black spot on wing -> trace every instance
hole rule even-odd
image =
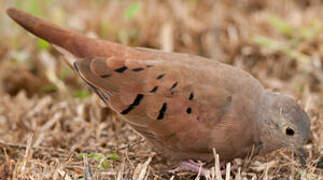
[[[122,115],[128,114],[132,109],[133,111],[134,107],[139,105],[144,96],[143,94],[138,94],[135,99],[133,103],[130,105],[129,106],[129,107],[121,112],[121,114],[124,114]]]
[[[187,114],[191,114],[192,112],[192,108],[190,107],[186,109]]]
[[[154,93],[158,90],[158,86],[155,86],[150,92],[150,93]]]
[[[129,107],[121,112],[121,114],[125,115],[129,113],[134,107],[133,106],[129,106]]]
[[[99,77],[103,78],[107,78],[111,76],[111,74],[104,74]]]
[[[189,98],[190,101],[194,99],[194,94],[195,93],[191,92]]]
[[[166,74],[162,74],[158,76],[157,75],[157,80],[158,80],[162,79],[165,75]]]
[[[145,69],[143,68],[136,68],[134,69],[131,70],[135,72],[139,72]]]
[[[126,66],[123,66],[117,69],[115,69],[115,72],[122,73],[128,69]]]
[[[157,118],[157,120],[159,120],[163,119],[165,113],[167,109],[167,103],[163,103],[163,104],[159,112],[159,114]]]
[[[179,82],[175,82],[170,89],[171,90],[177,87],[178,83]]]

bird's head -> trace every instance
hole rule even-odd
[[[266,91],[261,101],[262,106],[260,108],[263,113],[258,115],[265,121],[265,128],[263,128],[265,138],[266,143],[270,144],[274,146],[288,147],[296,153],[301,159],[301,163],[305,165],[305,152],[302,147],[307,141],[310,133],[310,120],[308,116],[304,110],[299,106],[295,99],[290,96],[277,93],[274,93],[270,91]]]

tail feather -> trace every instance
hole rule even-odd
[[[113,56],[119,55],[123,56],[126,51],[132,51],[132,49],[119,44],[106,41],[89,38],[79,33],[68,30],[61,28],[54,24],[45,21],[26,12],[20,10],[16,8],[7,8],[7,14],[14,20],[28,31],[37,36],[69,52],[77,58],[98,57],[102,57],[107,58]],[[72,66],[71,62],[68,62],[70,66]]]

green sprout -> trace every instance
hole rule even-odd
[[[77,90],[74,96],[78,98],[84,99],[90,97],[91,95],[92,94],[88,91],[87,91],[80,89],[81,90]]]
[[[90,154],[84,153],[79,153],[77,156],[77,158],[82,158],[86,157],[90,159],[94,159],[95,161],[99,163],[98,167],[100,170],[104,170],[110,167],[111,167],[111,160],[115,160],[120,161],[120,157],[115,153],[110,153],[112,154],[105,155],[101,153],[88,153]]]
[[[294,31],[296,31],[286,22],[277,17],[273,16],[272,15],[269,19],[269,22],[276,28],[280,30],[280,32],[281,32],[288,37],[292,37],[294,35]]]
[[[127,8],[124,15],[125,19],[129,21],[130,20],[132,20],[135,15],[141,10],[141,4],[140,2],[136,2],[134,3],[128,7]]]
[[[38,39],[37,44],[38,49],[43,50],[49,49],[50,48],[50,44],[46,41],[42,39]]]

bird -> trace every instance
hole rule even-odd
[[[282,94],[264,88],[262,84],[250,74],[243,70],[216,60],[188,54],[164,52],[160,50],[138,47],[131,47],[113,42],[91,38],[71,30],[64,29],[24,11],[12,7],[7,9],[7,14],[22,27],[36,36],[47,41],[63,54],[67,63],[92,90],[114,111],[136,131],[144,137],[161,156],[165,157],[170,161],[178,162],[188,168],[194,166],[193,160],[211,161],[214,157],[213,148],[218,153],[222,161],[227,162],[237,158],[244,158],[253,150],[254,155],[263,155],[284,147],[289,148],[299,156],[302,164],[306,163],[306,155],[303,145],[307,142],[310,132],[310,120],[307,114],[292,96]]]

